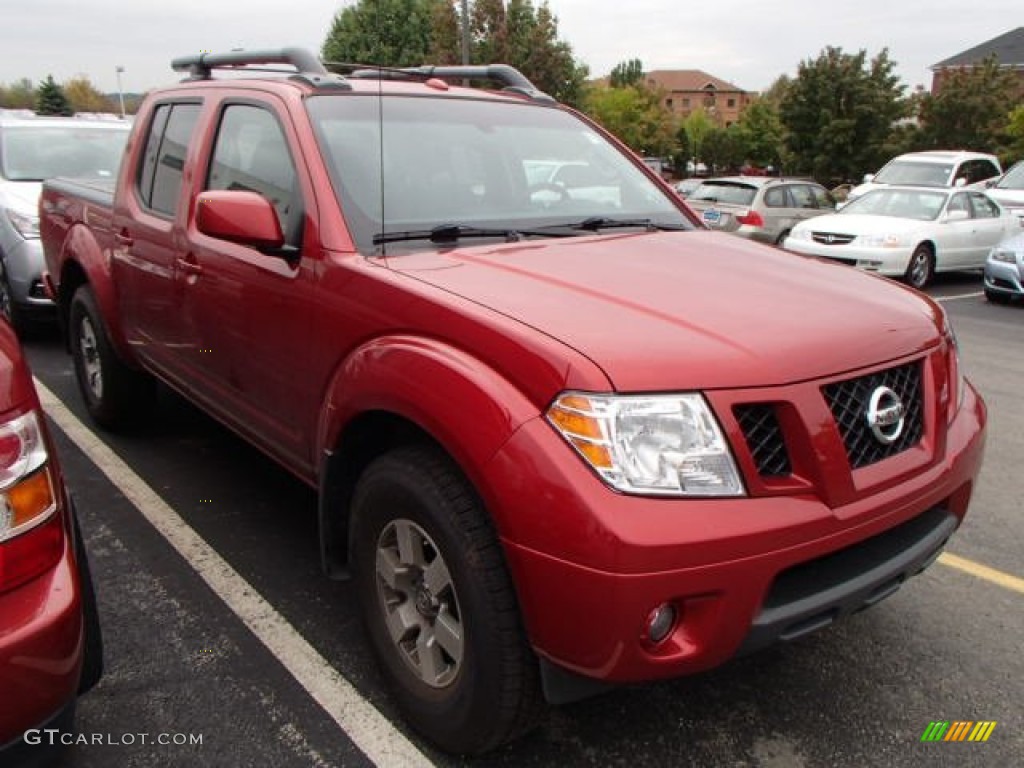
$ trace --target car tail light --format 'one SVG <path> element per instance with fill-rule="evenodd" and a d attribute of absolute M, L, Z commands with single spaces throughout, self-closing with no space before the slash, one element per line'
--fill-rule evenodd
<path fill-rule="evenodd" d="M 50 467 L 47 448 L 38 415 L 34 412 L 28 412 L 0 424 L 0 593 L 45 572 L 59 560 L 64 542 L 60 517 L 56 513 L 58 500 Z"/>
<path fill-rule="evenodd" d="M 738 214 L 736 218 L 738 223 L 741 225 L 759 227 L 764 227 L 765 222 L 760 213 L 755 210 L 748 210 L 748 211 Z"/>

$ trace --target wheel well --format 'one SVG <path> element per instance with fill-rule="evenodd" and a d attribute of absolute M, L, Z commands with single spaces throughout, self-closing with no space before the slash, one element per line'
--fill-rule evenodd
<path fill-rule="evenodd" d="M 58 320 L 63 338 L 66 346 L 70 344 L 68 334 L 70 307 L 72 298 L 79 287 L 88 282 L 86 274 L 78 262 L 74 261 L 68 261 L 63 265 L 57 299 Z"/>
<path fill-rule="evenodd" d="M 319 522 L 321 561 L 325 572 L 333 578 L 347 578 L 349 507 L 355 486 L 364 470 L 378 457 L 396 448 L 411 445 L 430 445 L 443 452 L 443 447 L 418 425 L 392 413 L 380 411 L 363 413 L 353 420 L 343 431 L 334 449 L 324 456 L 322 468 L 319 498 Z"/>

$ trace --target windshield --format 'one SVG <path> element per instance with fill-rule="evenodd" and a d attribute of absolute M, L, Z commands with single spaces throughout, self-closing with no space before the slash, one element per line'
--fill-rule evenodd
<path fill-rule="evenodd" d="M 373 242 L 387 234 L 427 230 L 451 226 L 535 231 L 546 227 L 577 224 L 589 219 L 650 221 L 653 226 L 692 229 L 693 225 L 667 195 L 617 150 L 578 118 L 559 109 L 528 104 L 471 99 L 357 95 L 343 97 L 319 96 L 308 99 L 308 109 L 336 192 L 358 248 L 367 254 L 380 252 Z M 427 241 L 408 243 L 409 248 L 437 247 Z"/>
<path fill-rule="evenodd" d="M 687 199 L 691 201 L 706 201 L 747 206 L 753 202 L 757 189 L 748 185 L 730 182 L 714 181 L 705 181 Z"/>
<path fill-rule="evenodd" d="M 892 189 L 876 189 L 851 202 L 837 212 L 841 215 L 874 215 L 927 221 L 936 219 L 944 204 L 947 197 L 945 193 L 920 190 Z"/>
<path fill-rule="evenodd" d="M 40 181 L 59 176 L 95 178 L 108 178 L 116 175 L 129 131 L 124 130 L 75 125 L 60 126 L 40 125 L 4 128 L 0 145 L 0 165 L 3 177 L 10 181 Z"/>
<path fill-rule="evenodd" d="M 995 186 L 998 189 L 1024 190 L 1024 162 L 1019 162 L 1010 169 L 999 181 Z"/>
<path fill-rule="evenodd" d="M 949 186 L 951 181 L 950 177 L 954 168 L 953 163 L 936 163 L 899 160 L 891 162 L 884 167 L 872 181 L 895 185 L 909 185 L 943 187 Z"/>

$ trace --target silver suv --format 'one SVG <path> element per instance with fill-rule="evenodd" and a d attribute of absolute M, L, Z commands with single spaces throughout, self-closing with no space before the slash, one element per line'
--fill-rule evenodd
<path fill-rule="evenodd" d="M 851 190 L 846 203 L 870 191 L 885 185 L 943 187 L 965 186 L 982 189 L 986 180 L 999 176 L 1002 172 L 998 158 L 994 155 L 969 151 L 933 150 L 903 154 L 892 159 L 876 174 L 866 174 L 862 183 Z"/>
<path fill-rule="evenodd" d="M 78 118 L 37 117 L 29 113 L 0 110 L 0 310 L 20 332 L 34 318 L 54 313 L 54 305 L 46 296 L 42 283 L 43 257 L 38 228 L 38 209 L 42 180 L 58 176 L 115 180 L 130 126 L 128 121 Z"/>
<path fill-rule="evenodd" d="M 806 219 L 835 211 L 836 203 L 829 190 L 810 180 L 747 176 L 708 178 L 686 200 L 709 227 L 770 244 L 780 245 L 795 224 Z"/>

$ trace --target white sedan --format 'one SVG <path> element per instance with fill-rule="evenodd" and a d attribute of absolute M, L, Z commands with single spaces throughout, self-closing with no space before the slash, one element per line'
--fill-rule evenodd
<path fill-rule="evenodd" d="M 982 268 L 992 247 L 1008 236 L 1021 231 L 1021 221 L 981 192 L 973 190 L 906 187 L 888 187 L 874 190 L 853 201 L 837 213 L 818 217 L 796 224 L 785 241 L 784 248 L 795 253 L 824 257 L 888 276 L 901 278 L 919 290 L 928 284 L 936 272 Z"/>

